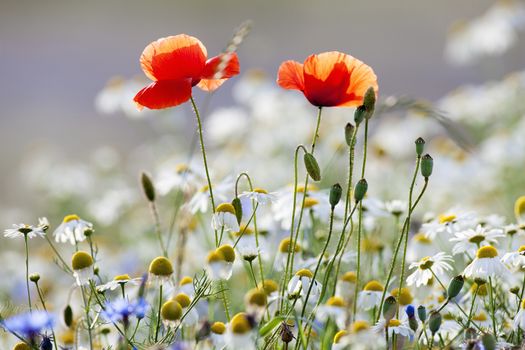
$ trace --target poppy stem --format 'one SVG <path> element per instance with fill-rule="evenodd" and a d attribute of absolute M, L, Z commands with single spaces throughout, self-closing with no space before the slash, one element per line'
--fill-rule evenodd
<path fill-rule="evenodd" d="M 208 184 L 208 188 L 212 207 L 212 213 L 215 213 L 215 202 L 213 194 L 212 184 L 209 173 L 209 168 L 208 168 L 206 152 L 203 138 L 202 125 L 200 114 L 196 105 L 195 101 L 191 95 L 190 99 L 193 109 L 195 113 L 197 122 L 199 137 L 201 148 L 202 156 L 206 174 Z M 215 239 L 216 247 L 218 247 L 219 243 L 217 232 L 215 229 Z"/>

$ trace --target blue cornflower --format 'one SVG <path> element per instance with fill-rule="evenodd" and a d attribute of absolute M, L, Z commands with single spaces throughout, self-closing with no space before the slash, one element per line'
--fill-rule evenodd
<path fill-rule="evenodd" d="M 114 323 L 120 321 L 128 322 L 129 319 L 132 315 L 140 319 L 144 318 L 148 308 L 148 304 L 144 298 L 140 298 L 135 301 L 130 301 L 127 299 L 121 298 L 111 302 L 107 302 L 104 311 L 102 311 L 102 315 L 109 320 Z"/>
<path fill-rule="evenodd" d="M 414 306 L 410 305 L 408 305 L 405 310 L 406 314 L 407 314 L 408 318 L 414 318 L 415 312 L 415 310 Z"/>
<path fill-rule="evenodd" d="M 37 310 L 30 313 L 26 313 L 17 315 L 4 320 L 1 323 L 4 328 L 8 331 L 29 339 L 33 339 L 45 330 L 52 328 L 54 321 L 54 317 L 47 312 L 42 310 Z"/>

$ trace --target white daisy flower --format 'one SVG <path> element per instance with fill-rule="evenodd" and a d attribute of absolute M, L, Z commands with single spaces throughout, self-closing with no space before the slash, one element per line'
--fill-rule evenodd
<path fill-rule="evenodd" d="M 379 337 L 372 327 L 371 327 L 367 321 L 361 320 L 356 320 L 350 327 L 350 332 L 345 334 L 340 337 L 338 344 L 343 345 L 338 349 L 366 350 L 382 349 L 385 348 L 385 342 L 384 337 Z M 335 344 L 335 337 L 334 342 Z"/>
<path fill-rule="evenodd" d="M 411 239 L 408 246 L 407 255 L 407 261 L 413 262 L 421 259 L 427 256 L 431 256 L 439 252 L 439 249 L 433 240 L 429 237 L 423 233 L 416 233 Z"/>
<path fill-rule="evenodd" d="M 399 216 L 403 214 L 406 211 L 407 207 L 407 203 L 403 201 L 399 200 L 393 200 L 385 203 L 385 207 L 387 211 L 391 214 L 395 216 Z"/>
<path fill-rule="evenodd" d="M 248 198 L 255 201 L 257 203 L 261 205 L 265 205 L 274 202 L 277 198 L 277 193 L 275 192 L 270 192 L 270 193 L 264 189 L 260 188 L 254 188 L 253 191 L 249 192 L 245 192 L 238 197 L 242 199 L 244 197 Z"/>
<path fill-rule="evenodd" d="M 192 214 L 195 214 L 199 212 L 204 213 L 208 212 L 211 203 L 209 189 L 209 185 L 204 185 L 197 191 L 195 193 L 189 202 L 188 206 Z M 213 190 L 214 198 L 216 202 L 225 202 L 228 200 L 231 190 L 234 185 L 231 179 L 229 177 L 218 183 L 213 185 Z"/>
<path fill-rule="evenodd" d="M 185 315 L 181 322 L 186 326 L 193 326 L 197 324 L 199 320 L 199 315 L 194 306 L 190 310 L 191 302 L 191 298 L 187 294 L 183 293 L 179 293 L 172 299 L 178 302 L 182 309 L 182 315 Z"/>
<path fill-rule="evenodd" d="M 69 242 L 73 245 L 86 239 L 85 233 L 88 231 L 93 231 L 93 225 L 90 223 L 81 219 L 76 215 L 72 214 L 64 217 L 62 224 L 57 227 L 53 234 L 55 238 L 56 242 L 64 243 Z"/>
<path fill-rule="evenodd" d="M 510 273 L 498 257 L 498 250 L 492 246 L 485 246 L 480 248 L 479 248 L 476 254 L 476 258 L 466 267 L 463 274 L 468 278 L 478 278 L 486 280 L 490 277 L 494 277 L 499 276 L 503 278 L 505 275 Z"/>
<path fill-rule="evenodd" d="M 476 214 L 471 212 L 464 212 L 458 209 L 454 209 L 438 216 L 438 218 L 423 224 L 420 230 L 431 239 L 434 240 L 436 236 L 440 236 L 443 234 L 453 235 L 459 231 L 465 230 L 471 227 L 474 227 L 477 222 Z"/>
<path fill-rule="evenodd" d="M 480 225 L 477 225 L 476 229 L 469 229 L 462 231 L 456 232 L 454 237 L 449 240 L 452 242 L 457 242 L 454 246 L 452 251 L 454 255 L 464 253 L 474 254 L 479 246 L 488 245 L 497 243 L 498 238 L 504 237 L 503 231 L 500 229 L 488 229 Z"/>
<path fill-rule="evenodd" d="M 306 269 L 302 269 L 296 272 L 296 273 L 290 280 L 287 287 L 287 294 L 290 299 L 295 299 L 300 298 L 304 301 L 312 283 L 313 283 L 308 300 L 309 303 L 316 303 L 319 296 L 321 292 L 321 284 L 314 280 L 312 280 L 313 274 L 310 270 Z"/>
<path fill-rule="evenodd" d="M 228 203 L 223 203 L 218 205 L 214 214 L 212 218 L 212 228 L 219 231 L 222 230 L 232 232 L 239 232 L 239 226 L 236 215 L 235 210 L 232 204 Z"/>
<path fill-rule="evenodd" d="M 513 327 L 515 330 L 522 329 L 520 330 L 525 330 L 525 299 L 523 299 L 521 303 L 521 305 L 520 309 L 516 315 L 513 322 Z"/>
<path fill-rule="evenodd" d="M 174 166 L 172 164 L 164 165 L 155 181 L 155 187 L 160 195 L 165 195 L 174 189 L 179 189 L 185 193 L 191 193 L 201 186 L 204 180 L 200 177 L 195 169 L 184 163 L 181 163 Z"/>
<path fill-rule="evenodd" d="M 335 296 L 328 299 L 325 304 L 319 306 L 316 313 L 316 318 L 321 322 L 325 322 L 329 319 L 334 320 L 337 325 L 340 329 L 345 328 L 346 318 L 346 303 L 341 297 Z"/>
<path fill-rule="evenodd" d="M 195 294 L 195 289 L 193 283 L 193 278 L 188 276 L 184 276 L 179 282 L 179 291 L 187 295 L 192 296 Z"/>
<path fill-rule="evenodd" d="M 364 310 L 370 310 L 374 308 L 374 307 L 378 307 L 381 301 L 382 296 L 384 289 L 383 285 L 379 281 L 372 280 L 366 284 L 361 292 L 359 292 L 358 299 L 358 306 Z"/>
<path fill-rule="evenodd" d="M 408 276 L 407 281 L 407 285 L 411 286 L 415 284 L 417 288 L 422 285 L 426 285 L 433 277 L 432 271 L 436 274 L 440 275 L 447 271 L 452 270 L 452 266 L 448 263 L 453 261 L 451 256 L 444 253 L 440 252 L 431 257 L 429 256 L 422 258 L 420 261 L 412 263 L 409 267 L 409 269 L 416 269 L 412 274 Z"/>
<path fill-rule="evenodd" d="M 518 270 L 524 267 L 525 267 L 525 246 L 520 246 L 518 250 L 516 251 L 506 253 L 501 259 L 502 262 L 508 266 L 512 267 L 516 270 Z"/>
<path fill-rule="evenodd" d="M 210 330 L 210 336 L 213 346 L 214 349 L 224 349 L 226 345 L 226 332 L 227 330 L 226 325 L 222 322 L 215 322 L 211 325 Z"/>
<path fill-rule="evenodd" d="M 208 274 L 212 280 L 229 280 L 232 275 L 233 269 L 233 263 L 235 259 L 235 253 L 234 248 L 226 244 L 221 246 L 215 250 L 210 252 L 207 258 L 206 270 Z"/>
<path fill-rule="evenodd" d="M 354 295 L 356 283 L 356 272 L 350 271 L 342 275 L 339 279 L 336 286 L 336 296 L 340 296 L 346 300 L 349 300 Z"/>
<path fill-rule="evenodd" d="M 140 285 L 142 282 L 142 277 L 135 278 L 131 278 L 128 274 L 123 274 L 125 275 L 119 275 L 115 276 L 113 280 L 108 282 L 105 284 L 97 286 L 97 290 L 102 292 L 107 290 L 111 290 L 112 291 L 127 284 L 136 285 Z"/>
<path fill-rule="evenodd" d="M 35 226 L 24 224 L 13 224 L 13 228 L 4 230 L 4 237 L 10 238 L 25 237 L 30 238 L 30 239 L 38 236 L 43 237 L 45 236 L 45 232 L 41 226 Z"/>
<path fill-rule="evenodd" d="M 257 243 L 254 231 L 248 227 L 241 227 L 239 232 L 234 233 L 238 240 L 236 246 L 236 248 L 241 256 L 242 256 L 244 260 L 249 261 L 253 261 L 257 256 L 259 252 L 257 248 Z"/>
<path fill-rule="evenodd" d="M 298 266 L 302 264 L 302 260 L 299 254 L 295 254 L 301 251 L 301 247 L 299 243 L 295 244 L 293 248 L 290 248 L 293 243 L 291 241 L 289 237 L 282 239 L 279 245 L 274 261 L 274 269 L 279 272 L 284 270 L 286 266 L 288 257 L 288 253 L 289 249 L 293 249 L 291 253 L 295 255 L 294 260 L 294 265 L 297 261 Z"/>
<path fill-rule="evenodd" d="M 238 349 L 255 350 L 256 348 L 255 333 L 253 329 L 254 324 L 249 315 L 245 313 L 238 313 L 233 317 L 228 325 L 226 336 L 226 341 L 228 349 Z"/>
<path fill-rule="evenodd" d="M 387 323 L 385 319 L 381 319 L 373 328 L 377 333 L 384 333 L 388 325 L 389 339 L 392 339 L 393 335 L 395 334 L 399 336 L 406 337 L 410 337 L 414 335 L 413 330 L 409 327 L 407 319 L 399 319 L 393 318 Z"/>

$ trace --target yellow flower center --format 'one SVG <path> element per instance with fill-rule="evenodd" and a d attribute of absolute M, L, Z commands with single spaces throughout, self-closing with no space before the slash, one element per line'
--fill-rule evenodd
<path fill-rule="evenodd" d="M 267 296 L 264 290 L 256 289 L 251 289 L 246 295 L 246 300 L 247 304 L 251 305 L 255 305 L 261 307 L 262 307 L 266 306 L 267 302 Z"/>
<path fill-rule="evenodd" d="M 309 197 L 307 197 L 306 199 L 305 197 L 304 206 L 306 208 L 311 208 L 316 205 L 320 203 L 319 202 L 317 199 Z"/>
<path fill-rule="evenodd" d="M 235 215 L 235 209 L 231 203 L 220 203 L 216 208 L 216 212 L 223 212 L 223 213 L 227 212 L 232 214 Z"/>
<path fill-rule="evenodd" d="M 179 286 L 182 286 L 187 284 L 191 284 L 193 283 L 193 279 L 191 277 L 187 276 L 186 276 L 182 278 L 179 283 Z"/>
<path fill-rule="evenodd" d="M 235 252 L 232 246 L 228 245 L 229 244 L 225 244 L 216 249 L 219 252 L 224 256 L 224 260 L 227 262 L 232 263 L 235 259 Z"/>
<path fill-rule="evenodd" d="M 77 251 L 72 257 L 72 266 L 73 270 L 80 270 L 92 266 L 94 262 L 93 259 L 89 253 L 82 251 Z"/>
<path fill-rule="evenodd" d="M 71 221 L 78 220 L 76 221 L 80 220 L 79 216 L 78 216 L 74 214 L 70 214 L 72 215 L 68 215 L 64 217 L 63 222 L 66 223 L 70 222 Z"/>
<path fill-rule="evenodd" d="M 517 221 L 519 222 L 523 221 L 523 217 L 525 213 L 525 196 L 522 196 L 518 198 L 515 203 L 514 210 Z"/>
<path fill-rule="evenodd" d="M 367 253 L 378 253 L 382 251 L 384 247 L 384 243 L 374 238 L 364 238 L 362 241 L 361 246 L 362 250 Z"/>
<path fill-rule="evenodd" d="M 209 188 L 209 185 L 206 185 L 202 186 L 199 190 L 199 192 L 203 193 L 208 192 Z"/>
<path fill-rule="evenodd" d="M 216 334 L 224 334 L 226 330 L 226 327 L 224 323 L 222 322 L 216 322 L 211 325 L 211 332 L 212 332 Z"/>
<path fill-rule="evenodd" d="M 448 223 L 449 223 L 455 220 L 458 217 L 455 215 L 451 214 L 447 215 L 443 214 L 439 216 L 439 221 L 441 224 Z"/>
<path fill-rule="evenodd" d="M 382 292 L 384 289 L 383 285 L 379 282 L 375 280 L 373 280 L 369 282 L 364 286 L 363 290 L 367 291 L 371 291 Z"/>
<path fill-rule="evenodd" d="M 246 315 L 246 314 L 241 312 L 241 313 L 236 314 L 231 320 L 230 325 L 231 323 L 232 332 L 236 334 L 244 334 L 248 332 L 252 329 L 252 327 Z"/>
<path fill-rule="evenodd" d="M 13 349 L 14 350 L 31 350 L 30 346 L 28 345 L 24 342 L 21 342 L 17 343 Z"/>
<path fill-rule="evenodd" d="M 268 295 L 278 290 L 279 287 L 277 283 L 273 280 L 269 279 L 265 279 L 263 282 L 263 288 L 267 295 Z"/>
<path fill-rule="evenodd" d="M 395 297 L 399 302 L 402 305 L 407 305 L 411 303 L 413 299 L 413 297 L 410 292 L 408 288 L 402 288 L 400 294 L 398 288 L 396 288 L 391 291 L 391 295 Z"/>
<path fill-rule="evenodd" d="M 128 274 L 124 274 L 122 275 L 118 275 L 114 277 L 114 281 L 127 281 L 131 279 L 129 275 Z"/>
<path fill-rule="evenodd" d="M 419 233 L 414 236 L 414 240 L 419 243 L 426 244 L 431 244 L 432 242 L 433 241 L 429 238 L 423 233 Z"/>
<path fill-rule="evenodd" d="M 173 299 L 179 303 L 182 308 L 186 308 L 191 304 L 191 300 L 190 298 L 187 294 L 183 293 L 178 293 Z"/>
<path fill-rule="evenodd" d="M 207 257 L 207 262 L 210 263 L 216 262 L 225 261 L 223 254 L 216 250 L 214 250 L 210 252 Z"/>
<path fill-rule="evenodd" d="M 345 330 L 339 330 L 335 335 L 333 341 L 333 343 L 338 344 L 343 336 L 347 335 L 349 333 Z"/>
<path fill-rule="evenodd" d="M 175 300 L 169 300 L 162 305 L 161 310 L 161 315 L 164 320 L 173 321 L 179 320 L 182 316 L 182 308 L 180 304 Z"/>
<path fill-rule="evenodd" d="M 288 253 L 289 249 L 290 249 L 291 241 L 289 238 L 286 238 L 282 240 L 279 245 L 279 252 L 284 253 Z M 293 252 L 298 252 L 300 251 L 300 247 L 297 243 L 294 247 Z"/>
<path fill-rule="evenodd" d="M 493 258 L 498 256 L 498 252 L 497 249 L 491 246 L 486 246 L 479 248 L 476 255 L 478 259 L 479 258 Z"/>
<path fill-rule="evenodd" d="M 157 257 L 150 263 L 149 270 L 150 273 L 157 276 L 169 276 L 174 273 L 173 272 L 173 267 L 170 261 L 165 257 Z"/>
<path fill-rule="evenodd" d="M 189 171 L 189 166 L 186 164 L 182 163 L 175 165 L 175 169 L 178 174 Z"/>
<path fill-rule="evenodd" d="M 518 252 L 521 253 L 525 251 L 525 245 L 523 245 L 519 247 Z"/>
<path fill-rule="evenodd" d="M 309 184 L 307 188 L 308 191 L 318 191 L 318 187 L 312 184 Z M 303 185 L 299 185 L 298 187 L 297 185 L 297 192 L 300 193 L 304 193 L 305 191 L 305 187 Z"/>
<path fill-rule="evenodd" d="M 296 272 L 296 275 L 300 277 L 304 277 L 313 278 L 313 273 L 308 269 L 300 269 L 300 270 Z"/>
<path fill-rule="evenodd" d="M 343 307 L 345 306 L 345 302 L 344 301 L 341 297 L 335 296 L 333 297 L 331 297 L 327 300 L 326 305 L 331 306 L 339 307 Z"/>
<path fill-rule="evenodd" d="M 268 193 L 265 189 L 259 188 L 255 188 L 254 187 L 253 192 L 264 194 L 268 194 Z"/>
<path fill-rule="evenodd" d="M 355 283 L 357 279 L 357 276 L 355 272 L 351 271 L 347 272 L 340 278 L 343 280 L 343 281 L 351 283 Z"/>
<path fill-rule="evenodd" d="M 253 234 L 254 232 L 252 229 L 242 224 L 238 232 L 236 232 L 233 234 L 237 237 L 241 236 L 241 234 L 244 236 Z"/>
<path fill-rule="evenodd" d="M 401 322 L 397 319 L 391 319 L 388 323 L 388 327 L 397 327 L 401 325 Z"/>
<path fill-rule="evenodd" d="M 525 309 L 525 299 L 523 299 L 521 303 L 521 308 L 524 309 Z"/>
<path fill-rule="evenodd" d="M 483 297 L 488 295 L 488 290 L 486 286 L 486 284 L 480 284 L 478 289 L 478 284 L 474 283 L 473 284 L 471 288 L 471 289 L 472 295 L 476 290 L 476 289 L 478 290 L 477 293 L 478 296 L 482 296 Z"/>
<path fill-rule="evenodd" d="M 353 323 L 351 327 L 352 332 L 355 333 L 365 330 L 369 329 L 370 327 L 369 323 L 365 321 L 361 320 L 358 320 Z"/>
<path fill-rule="evenodd" d="M 434 262 L 435 261 L 431 260 L 431 257 L 427 256 L 423 258 L 422 258 L 420 262 L 419 268 L 423 270 L 425 270 L 430 268 L 433 266 Z"/>
<path fill-rule="evenodd" d="M 477 321 L 484 322 L 482 321 L 487 321 L 487 315 L 483 312 L 482 312 L 478 314 L 473 317 L 472 316 L 472 320 Z"/>

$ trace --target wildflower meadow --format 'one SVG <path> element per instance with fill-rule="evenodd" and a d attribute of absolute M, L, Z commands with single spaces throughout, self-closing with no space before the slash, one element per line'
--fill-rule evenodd
<path fill-rule="evenodd" d="M 151 122 L 158 135 L 123 154 L 101 145 L 88 157 L 65 161 L 39 152 L 17 181 L 38 195 L 44 204 L 22 219 L 7 210 L 2 217 L 13 215 L 0 240 L 0 349 L 70 350 L 127 349 L 282 349 L 523 349 L 525 343 L 525 71 L 514 71 L 495 80 L 460 87 L 431 102 L 415 96 L 382 93 L 382 77 L 372 63 L 347 50 L 324 50 L 312 39 L 309 56 L 282 56 L 277 71 L 244 66 L 242 53 L 258 23 L 247 20 L 222 39 L 220 52 L 205 37 L 214 30 L 208 22 L 198 35 L 167 32 L 136 48 L 136 77 L 113 78 L 93 96 L 84 97 L 102 114 L 118 114 L 128 123 Z M 460 67 L 486 59 L 501 59 L 517 43 L 525 24 L 525 2 L 501 0 L 490 5 L 484 14 L 450 33 L 443 58 Z M 228 85 L 233 103 L 210 108 L 210 100 Z M 105 49 L 105 57 L 118 54 Z"/>

